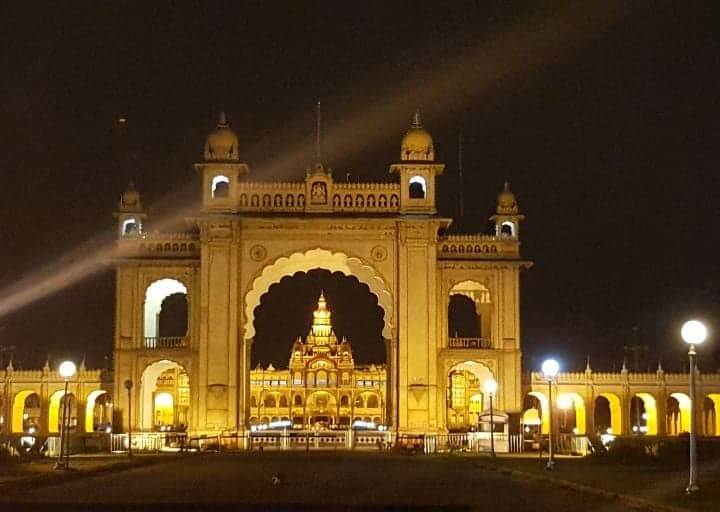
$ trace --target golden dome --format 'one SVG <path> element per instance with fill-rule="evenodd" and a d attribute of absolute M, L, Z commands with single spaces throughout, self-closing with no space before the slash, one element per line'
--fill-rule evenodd
<path fill-rule="evenodd" d="M 327 304 L 324 295 L 324 291 L 321 291 L 321 294 L 318 300 L 318 307 L 313 313 L 312 334 L 317 337 L 327 337 L 332 334 L 331 313 L 327 308 Z"/>
<path fill-rule="evenodd" d="M 513 193 L 510 189 L 509 183 L 506 181 L 504 185 L 503 189 L 498 196 L 497 201 L 497 209 L 498 213 L 518 213 L 518 206 L 515 195 Z"/>
<path fill-rule="evenodd" d="M 401 160 L 406 161 L 434 161 L 434 150 L 432 136 L 422 126 L 419 109 L 414 113 L 412 125 L 403 138 L 401 145 Z"/>
<path fill-rule="evenodd" d="M 139 192 L 135 189 L 134 182 L 130 181 L 127 188 L 121 196 L 119 211 L 138 212 L 142 210 Z"/>
<path fill-rule="evenodd" d="M 204 150 L 204 157 L 206 161 L 218 161 L 239 160 L 238 149 L 238 144 L 239 140 L 237 135 L 230 127 L 225 116 L 224 112 L 221 112 L 217 127 L 207 137 Z"/>

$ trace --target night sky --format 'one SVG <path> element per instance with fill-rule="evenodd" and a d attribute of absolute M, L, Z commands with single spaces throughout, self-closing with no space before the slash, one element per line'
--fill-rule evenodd
<path fill-rule="evenodd" d="M 567 369 L 582 368 L 588 353 L 595 368 L 618 369 L 635 325 L 642 343 L 650 347 L 644 366 L 682 369 L 684 349 L 678 335 L 680 322 L 693 315 L 708 321 L 714 333 L 700 352 L 701 369 L 720 367 L 720 267 L 718 260 L 720 129 L 720 15 L 716 2 L 639 2 L 631 9 L 612 2 L 505 2 L 243 2 L 182 4 L 178 2 L 3 2 L 0 8 L 0 298 L 8 299 L 8 287 L 98 235 L 114 236 L 113 210 L 128 180 L 134 179 L 153 218 L 198 199 L 200 188 L 191 164 L 201 158 L 204 138 L 223 109 L 239 135 L 241 159 L 250 164 L 253 179 L 301 179 L 313 159 L 314 102 L 323 101 L 323 155 L 338 179 L 387 180 L 387 166 L 399 157 L 399 143 L 416 104 L 422 107 L 424 123 L 435 138 L 436 154 L 448 167 L 438 183 L 442 214 L 458 216 L 457 138 L 463 134 L 464 216 L 453 225 L 456 231 L 485 230 L 503 180 L 509 179 L 526 219 L 521 231 L 523 255 L 536 263 L 521 281 L 524 366 L 533 369 L 546 354 L 558 355 Z M 87 356 L 88 366 L 99 366 L 112 350 L 114 282 L 109 268 L 0 319 L 0 345 L 14 345 L 16 366 L 33 367 L 51 358 Z M 258 333 L 266 342 L 254 359 L 286 364 L 291 338 L 306 331 L 319 286 L 335 296 L 338 331 L 352 339 L 359 359 L 372 360 L 378 351 L 379 319 L 376 301 L 349 279 L 312 276 L 281 283 L 264 299 L 258 311 Z"/>

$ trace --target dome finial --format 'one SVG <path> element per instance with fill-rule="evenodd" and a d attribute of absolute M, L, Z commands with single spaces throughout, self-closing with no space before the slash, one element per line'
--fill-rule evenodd
<path fill-rule="evenodd" d="M 403 138 L 401 145 L 401 160 L 406 161 L 434 161 L 434 152 L 432 136 L 423 128 L 419 108 L 414 113 L 411 126 Z"/>
<path fill-rule="evenodd" d="M 421 108 L 417 107 L 414 113 L 411 127 L 414 128 L 422 128 L 421 114 L 420 109 Z"/>
<path fill-rule="evenodd" d="M 207 161 L 239 161 L 238 150 L 238 135 L 231 129 L 224 111 L 220 112 L 217 126 L 207 137 L 204 149 L 204 159 Z"/>

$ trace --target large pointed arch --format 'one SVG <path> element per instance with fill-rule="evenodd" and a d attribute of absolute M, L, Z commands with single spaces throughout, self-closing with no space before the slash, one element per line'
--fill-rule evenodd
<path fill-rule="evenodd" d="M 245 297 L 245 324 L 244 335 L 247 340 L 255 337 L 255 328 L 254 323 L 256 307 L 260 304 L 260 299 L 269 289 L 271 285 L 279 281 L 286 276 L 291 276 L 298 272 L 307 272 L 314 269 L 323 269 L 333 272 L 339 272 L 349 276 L 353 276 L 366 285 L 369 289 L 378 299 L 378 305 L 384 310 L 384 317 L 383 338 L 392 339 L 392 329 L 393 309 L 392 296 L 384 280 L 373 267 L 358 258 L 349 256 L 341 252 L 333 252 L 318 248 L 302 252 L 296 252 L 289 256 L 282 256 L 264 268 L 259 276 L 255 279 Z"/>

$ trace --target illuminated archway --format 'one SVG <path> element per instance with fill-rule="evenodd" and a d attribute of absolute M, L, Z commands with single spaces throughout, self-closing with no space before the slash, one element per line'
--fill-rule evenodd
<path fill-rule="evenodd" d="M 144 337 L 147 339 L 157 338 L 159 335 L 159 317 L 162 309 L 163 301 L 170 296 L 176 294 L 180 294 L 187 295 L 187 288 L 183 283 L 175 279 L 165 278 L 153 282 L 148 287 L 145 294 L 144 317 Z"/>
<path fill-rule="evenodd" d="M 549 434 L 549 415 L 548 398 L 544 393 L 536 391 L 532 391 L 527 394 L 536 398 L 540 404 L 541 434 Z"/>
<path fill-rule="evenodd" d="M 640 393 L 635 393 L 633 396 L 641 400 L 645 411 L 642 420 L 645 424 L 646 430 L 645 435 L 658 435 L 658 420 L 657 405 L 655 397 L 649 393 L 642 392 Z"/>
<path fill-rule="evenodd" d="M 486 344 L 490 342 L 491 336 L 491 311 L 492 305 L 490 292 L 486 286 L 476 281 L 466 280 L 452 286 L 449 292 L 450 298 L 448 305 L 448 338 L 464 338 L 463 331 L 472 334 L 476 333 Z M 479 346 L 467 348 L 489 348 L 481 342 Z M 470 323 L 469 320 L 476 322 L 475 326 L 465 325 Z M 472 304 L 464 302 L 461 298 L 469 299 Z M 474 314 L 474 319 L 463 318 Z"/>
<path fill-rule="evenodd" d="M 615 393 L 600 393 L 598 398 L 602 397 L 607 400 L 609 406 L 610 422 L 610 432 L 604 431 L 602 434 L 608 433 L 618 435 L 622 434 L 622 408 L 620 398 Z M 598 426 L 596 421 L 596 427 Z"/>
<path fill-rule="evenodd" d="M 12 406 L 11 429 L 12 433 L 20 433 L 25 432 L 25 427 L 26 419 L 25 414 L 31 414 L 26 409 L 27 400 L 35 394 L 39 403 L 39 396 L 34 390 L 24 390 L 17 393 L 14 398 Z M 39 405 L 38 407 L 38 411 L 35 412 L 39 420 Z"/>
<path fill-rule="evenodd" d="M 577 393 L 571 392 L 558 394 L 557 403 L 561 411 L 564 411 L 563 414 L 569 413 L 570 409 L 572 409 L 574 427 L 573 432 L 579 435 L 584 435 L 586 432 L 586 411 L 583 398 Z"/>
<path fill-rule="evenodd" d="M 672 430 L 673 430 L 672 434 L 677 435 L 690 432 L 691 416 L 691 401 L 688 395 L 681 393 L 673 393 L 669 396 L 678 402 L 678 410 L 677 423 L 674 424 Z M 671 430 L 669 427 L 668 434 L 671 434 Z M 668 420 L 672 416 L 668 413 Z"/>
<path fill-rule="evenodd" d="M 466 430 L 476 426 L 479 413 L 484 409 L 489 407 L 488 397 L 483 393 L 485 381 L 494 379 L 492 371 L 485 365 L 475 361 L 469 360 L 453 365 L 447 372 L 447 392 L 446 427 L 452 430 Z"/>
<path fill-rule="evenodd" d="M 259 276 L 253 280 L 251 287 L 245 297 L 245 339 L 252 339 L 255 335 L 255 310 L 260 303 L 260 298 L 269 291 L 271 285 L 280 281 L 284 276 L 291 276 L 298 272 L 308 272 L 314 269 L 323 269 L 332 272 L 339 272 L 348 276 L 353 276 L 368 286 L 370 292 L 377 296 L 378 304 L 384 311 L 384 317 L 383 338 L 392 340 L 393 308 L 393 299 L 388 287 L 383 279 L 373 267 L 356 258 L 340 252 L 334 253 L 327 250 L 318 248 L 301 253 L 294 253 L 288 257 L 281 257 L 264 268 Z"/>
<path fill-rule="evenodd" d="M 48 417 L 48 431 L 51 433 L 58 433 L 60 424 L 62 417 L 62 411 L 65 400 L 64 394 L 64 390 L 59 390 L 50 395 Z M 67 423 L 71 428 L 77 424 L 77 406 L 76 399 L 73 394 L 69 392 L 67 396 L 68 404 L 68 408 L 67 412 L 68 416 Z"/>
<path fill-rule="evenodd" d="M 148 365 L 142 373 L 140 388 L 140 403 L 138 408 L 139 416 L 137 423 L 142 430 L 151 430 L 158 426 L 169 427 L 182 424 L 186 426 L 189 424 L 190 384 L 186 369 L 179 363 L 168 360 L 161 360 Z M 158 395 L 163 395 L 159 403 L 161 409 L 160 414 L 156 414 L 157 399 Z M 168 423 L 156 423 L 157 417 Z M 169 422 L 168 407 L 173 420 Z M 169 394 L 172 400 L 168 401 L 165 394 Z"/>
<path fill-rule="evenodd" d="M 84 428 L 85 432 L 93 432 L 95 429 L 95 406 L 98 398 L 108 393 L 104 390 L 95 390 L 88 394 L 86 401 L 85 416 L 85 423 Z"/>
<path fill-rule="evenodd" d="M 706 415 L 705 434 L 713 436 L 720 436 L 720 394 L 712 394 L 708 394 L 706 398 L 712 406 L 705 410 Z"/>

